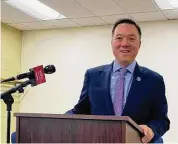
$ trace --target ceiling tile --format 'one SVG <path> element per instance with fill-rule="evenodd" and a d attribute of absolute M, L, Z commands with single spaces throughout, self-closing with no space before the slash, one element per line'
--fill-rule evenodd
<path fill-rule="evenodd" d="M 173 9 L 175 10 L 163 10 L 164 15 L 169 19 L 178 19 L 178 9 Z"/>
<path fill-rule="evenodd" d="M 15 22 L 10 19 L 8 19 L 5 17 L 1 17 L 1 22 L 6 23 L 13 23 Z"/>
<path fill-rule="evenodd" d="M 79 27 L 80 25 L 71 20 L 67 19 L 62 19 L 58 20 L 52 20 L 48 21 L 50 24 L 58 28 L 71 27 Z"/>
<path fill-rule="evenodd" d="M 119 14 L 124 14 L 124 11 L 112 0 L 103 0 L 105 1 L 101 0 L 77 0 L 77 2 L 78 2 L 85 7 L 91 11 L 98 16 L 106 15 Z"/>
<path fill-rule="evenodd" d="M 165 16 L 160 12 L 147 12 L 149 13 L 144 13 L 130 14 L 136 21 L 148 21 L 163 20 L 167 20 Z"/>
<path fill-rule="evenodd" d="M 22 24 L 7 24 L 17 29 L 22 30 L 33 30 L 33 29 L 26 26 Z"/>
<path fill-rule="evenodd" d="M 104 20 L 105 21 L 110 24 L 114 24 L 118 19 L 127 18 L 132 18 L 127 15 L 113 15 L 111 16 L 101 16 L 100 18 Z"/>
<path fill-rule="evenodd" d="M 91 18 L 86 18 L 72 19 L 74 21 L 79 24 L 83 26 L 87 26 L 98 25 L 103 25 L 107 24 L 107 23 L 97 17 L 89 17 Z"/>
<path fill-rule="evenodd" d="M 26 23 L 20 23 L 30 28 L 31 29 L 49 29 L 54 28 L 56 27 L 51 25 L 46 21 L 38 21 L 40 22 Z"/>
<path fill-rule="evenodd" d="M 81 5 L 77 2 L 74 0 L 39 0 L 42 2 L 45 4 L 46 4 L 60 13 L 68 18 L 78 18 L 83 17 L 94 16 L 94 14 L 93 14 L 88 10 Z"/>
<path fill-rule="evenodd" d="M 142 12 L 155 11 L 159 10 L 158 6 L 152 1 L 154 0 L 114 0 L 120 7 L 128 13 L 135 13 Z"/>
<path fill-rule="evenodd" d="M 1 18 L 6 20 L 9 21 L 13 21 L 15 23 L 25 22 L 29 22 L 38 21 L 38 19 L 36 19 L 28 15 L 27 15 L 24 13 L 10 6 L 4 2 L 1 2 Z"/>

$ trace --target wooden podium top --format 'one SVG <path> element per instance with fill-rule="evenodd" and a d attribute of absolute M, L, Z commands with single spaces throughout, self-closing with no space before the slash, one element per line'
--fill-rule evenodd
<path fill-rule="evenodd" d="M 103 120 L 116 121 L 125 121 L 135 129 L 142 135 L 143 133 L 142 129 L 129 117 L 127 116 L 109 116 L 93 115 L 88 115 L 72 114 L 53 114 L 37 113 L 14 113 L 14 116 L 17 117 L 25 117 L 38 118 L 42 117 L 40 118 L 46 118 L 67 119 L 73 119 L 94 120 L 101 120 L 105 121 Z"/>

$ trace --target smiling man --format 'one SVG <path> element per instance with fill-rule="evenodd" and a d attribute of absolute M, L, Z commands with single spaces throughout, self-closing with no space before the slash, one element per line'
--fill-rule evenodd
<path fill-rule="evenodd" d="M 116 22 L 113 27 L 112 34 L 112 38 L 111 43 L 113 52 L 115 59 L 111 64 L 97 67 L 86 70 L 85 78 L 82 91 L 78 102 L 73 109 L 67 112 L 69 114 L 78 114 L 101 115 L 109 115 L 124 116 L 128 116 L 134 120 L 138 124 L 139 124 L 143 131 L 145 136 L 141 138 L 143 143 L 154 142 L 163 142 L 161 137 L 165 132 L 169 130 L 170 121 L 167 116 L 168 107 L 166 98 L 165 93 L 165 85 L 162 76 L 155 72 L 147 68 L 139 66 L 135 60 L 141 45 L 141 29 L 133 20 L 127 19 L 121 19 Z"/>

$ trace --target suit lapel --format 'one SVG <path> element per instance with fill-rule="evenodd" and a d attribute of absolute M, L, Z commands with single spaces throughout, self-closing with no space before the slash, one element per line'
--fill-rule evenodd
<path fill-rule="evenodd" d="M 111 64 L 106 66 L 100 71 L 99 72 L 99 78 L 100 78 L 99 80 L 101 88 L 105 91 L 104 96 L 103 94 L 102 98 L 103 96 L 102 101 L 104 101 L 106 107 L 102 109 L 106 109 L 104 110 L 108 112 L 105 113 L 112 115 L 114 114 L 114 111 L 112 102 L 110 92 L 110 88 L 111 74 L 113 63 Z"/>
<path fill-rule="evenodd" d="M 133 76 L 133 78 L 131 86 L 127 99 L 124 110 L 123 109 L 123 114 L 121 115 L 127 115 L 129 113 L 130 109 L 130 108 L 134 108 L 133 105 L 135 101 L 136 100 L 138 99 L 139 101 L 139 92 L 141 87 L 142 87 L 144 80 L 143 73 L 144 73 L 141 67 L 137 64 L 136 65 L 135 70 Z"/>

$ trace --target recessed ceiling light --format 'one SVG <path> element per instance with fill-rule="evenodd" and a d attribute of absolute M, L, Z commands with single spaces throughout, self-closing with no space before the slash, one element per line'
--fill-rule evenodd
<path fill-rule="evenodd" d="M 178 0 L 155 0 L 155 1 L 161 9 L 173 9 L 178 8 Z"/>
<path fill-rule="evenodd" d="M 67 18 L 56 11 L 44 4 L 37 0 L 6 0 L 5 2 L 10 5 L 29 15 L 42 20 L 47 20 L 56 19 Z"/>

